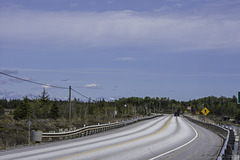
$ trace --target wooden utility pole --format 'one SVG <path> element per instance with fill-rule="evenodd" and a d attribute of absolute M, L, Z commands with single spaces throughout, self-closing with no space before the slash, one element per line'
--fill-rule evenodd
<path fill-rule="evenodd" d="M 69 121 L 71 121 L 71 86 L 69 86 Z"/>

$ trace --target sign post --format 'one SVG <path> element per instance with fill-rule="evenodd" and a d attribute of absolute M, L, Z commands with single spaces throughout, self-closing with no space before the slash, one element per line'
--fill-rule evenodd
<path fill-rule="evenodd" d="M 28 124 L 28 143 L 30 146 L 31 140 L 31 131 L 30 133 L 31 129 L 31 125 L 32 123 L 29 119 Z"/>
<path fill-rule="evenodd" d="M 238 97 L 237 104 L 240 104 L 240 92 L 238 92 Z"/>
<path fill-rule="evenodd" d="M 206 107 L 202 110 L 201 111 L 205 116 L 205 123 L 206 121 L 206 115 L 210 112 Z"/>

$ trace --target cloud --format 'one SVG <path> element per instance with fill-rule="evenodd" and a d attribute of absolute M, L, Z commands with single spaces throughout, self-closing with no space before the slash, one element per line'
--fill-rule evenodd
<path fill-rule="evenodd" d="M 169 11 L 171 9 L 167 6 L 165 5 L 157 9 L 153 9 L 153 12 L 160 12 Z"/>
<path fill-rule="evenodd" d="M 18 74 L 18 71 L 14 69 L 5 69 L 1 68 L 3 69 L 0 68 L 0 72 L 2 72 L 6 74 Z"/>
<path fill-rule="evenodd" d="M 26 82 L 22 80 L 19 79 L 11 78 L 10 77 L 9 82 L 20 83 Z M 30 81 L 34 81 L 30 78 L 24 77 L 26 78 L 22 78 L 22 79 Z"/>
<path fill-rule="evenodd" d="M 111 0 L 108 0 L 107 3 L 108 4 L 110 4 L 115 3 Z"/>
<path fill-rule="evenodd" d="M 116 99 L 112 97 L 108 98 L 112 101 L 114 101 Z"/>
<path fill-rule="evenodd" d="M 239 48 L 240 38 L 240 32 L 238 32 L 240 27 L 240 18 L 222 14 L 205 16 L 205 14 L 200 14 L 186 15 L 182 14 L 176 15 L 162 15 L 156 12 L 148 13 L 136 12 L 128 10 L 119 11 L 99 12 L 62 11 L 35 11 L 19 9 L 5 9 L 0 12 L 1 29 L 0 27 L 0 39 L 3 45 L 8 45 L 13 43 L 17 44 L 46 45 L 65 47 L 69 47 L 78 46 L 79 48 L 110 47 L 124 47 L 128 46 L 156 48 L 163 50 L 181 51 L 220 48 Z"/>
<path fill-rule="evenodd" d="M 177 3 L 175 6 L 178 8 L 182 8 L 183 5 L 181 3 Z"/>
<path fill-rule="evenodd" d="M 0 99 L 4 98 L 9 99 L 22 99 L 20 98 L 24 97 L 23 95 L 13 91 L 8 91 L 4 89 L 0 88 Z M 24 95 L 30 97 L 31 99 L 35 99 L 39 97 L 38 96 L 36 92 L 35 94 L 30 93 L 26 95 Z"/>
<path fill-rule="evenodd" d="M 43 69 L 25 68 L 10 68 L 10 70 L 15 70 L 15 69 L 22 72 L 35 72 L 33 73 L 40 72 L 44 72 L 56 74 L 59 73 L 70 74 L 68 73 L 75 74 L 102 74 L 119 73 L 125 73 L 129 70 L 123 69 L 105 68 L 96 68 L 82 69 L 73 70 L 55 69 Z M 82 81 L 76 80 L 76 81 L 68 79 L 61 79 L 58 81 L 65 82 L 71 82 L 78 83 Z M 23 78 L 25 79 L 33 81 L 35 81 L 35 80 L 28 78 Z"/>
<path fill-rule="evenodd" d="M 7 81 L 5 80 L 0 79 L 0 84 L 7 84 Z"/>
<path fill-rule="evenodd" d="M 70 6 L 74 8 L 78 6 L 80 4 L 78 3 L 70 3 Z"/>
<path fill-rule="evenodd" d="M 137 60 L 135 58 L 131 57 L 120 57 L 115 60 L 120 61 L 132 61 Z"/>
<path fill-rule="evenodd" d="M 47 85 L 42 85 L 42 88 L 48 89 L 51 88 L 50 84 L 45 84 Z"/>
<path fill-rule="evenodd" d="M 21 83 L 24 82 L 18 79 L 10 78 L 9 81 L 12 82 L 17 83 Z"/>
<path fill-rule="evenodd" d="M 62 82 L 70 82 L 70 79 L 61 79 L 63 80 L 59 80 Z"/>
<path fill-rule="evenodd" d="M 0 99 L 4 98 L 9 99 L 15 98 L 19 98 L 22 96 L 12 91 L 7 91 L 1 88 L 0 89 Z"/>
<path fill-rule="evenodd" d="M 85 88 L 95 89 L 99 89 L 103 88 L 99 85 L 93 83 L 91 84 L 87 84 L 83 87 Z"/>

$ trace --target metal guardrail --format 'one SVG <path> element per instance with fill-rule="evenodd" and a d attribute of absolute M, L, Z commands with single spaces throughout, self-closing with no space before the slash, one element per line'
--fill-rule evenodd
<path fill-rule="evenodd" d="M 223 160 L 227 159 L 227 156 L 224 154 L 229 151 L 228 150 L 227 146 L 229 141 L 229 137 L 230 133 L 229 130 L 225 129 L 227 132 L 227 137 L 226 135 L 225 140 L 224 145 L 223 145 L 220 153 L 217 160 Z"/>
<path fill-rule="evenodd" d="M 217 160 L 231 160 L 232 158 L 232 154 L 233 146 L 234 142 L 233 142 L 235 138 L 232 132 L 232 130 L 226 129 L 218 125 L 207 123 L 197 120 L 191 118 L 186 116 L 183 116 L 194 123 L 198 124 L 199 125 L 216 133 L 224 139 L 224 143 L 220 152 L 217 158 Z"/>
<path fill-rule="evenodd" d="M 125 121 L 118 122 L 105 124 L 97 125 L 88 126 L 71 131 L 64 132 L 52 133 L 42 133 L 42 138 L 60 138 L 58 139 L 67 138 L 80 137 L 89 135 L 106 131 L 112 129 L 121 127 L 137 122 L 144 120 L 150 119 L 161 116 L 163 115 L 152 115 L 150 116 L 149 116 L 138 118 L 133 119 Z"/>

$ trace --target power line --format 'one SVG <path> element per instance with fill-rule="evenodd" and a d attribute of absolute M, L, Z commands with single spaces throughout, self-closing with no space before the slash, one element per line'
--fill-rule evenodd
<path fill-rule="evenodd" d="M 66 87 L 51 85 L 42 83 L 29 80 L 14 76 L 1 72 L 0 73 L 0 74 L 13 78 L 23 81 L 35 84 L 43 86 L 46 86 L 54 88 L 64 89 L 68 89 L 68 87 Z"/>
<path fill-rule="evenodd" d="M 44 86 L 52 87 L 53 88 L 64 89 L 68 89 L 70 88 L 66 87 L 51 85 L 42 83 L 29 80 L 22 78 L 7 74 L 8 73 L 0 72 L 0 74 L 13 78 L 23 81 L 39 85 Z M 91 100 L 91 98 L 92 97 L 89 97 L 71 88 L 71 90 L 83 97 L 87 99 Z M 95 100 L 93 100 L 91 101 L 95 102 Z"/>
<path fill-rule="evenodd" d="M 94 103 L 95 101 L 96 100 L 92 100 L 91 97 L 86 96 L 73 89 L 71 90 L 85 98 L 93 101 Z"/>

